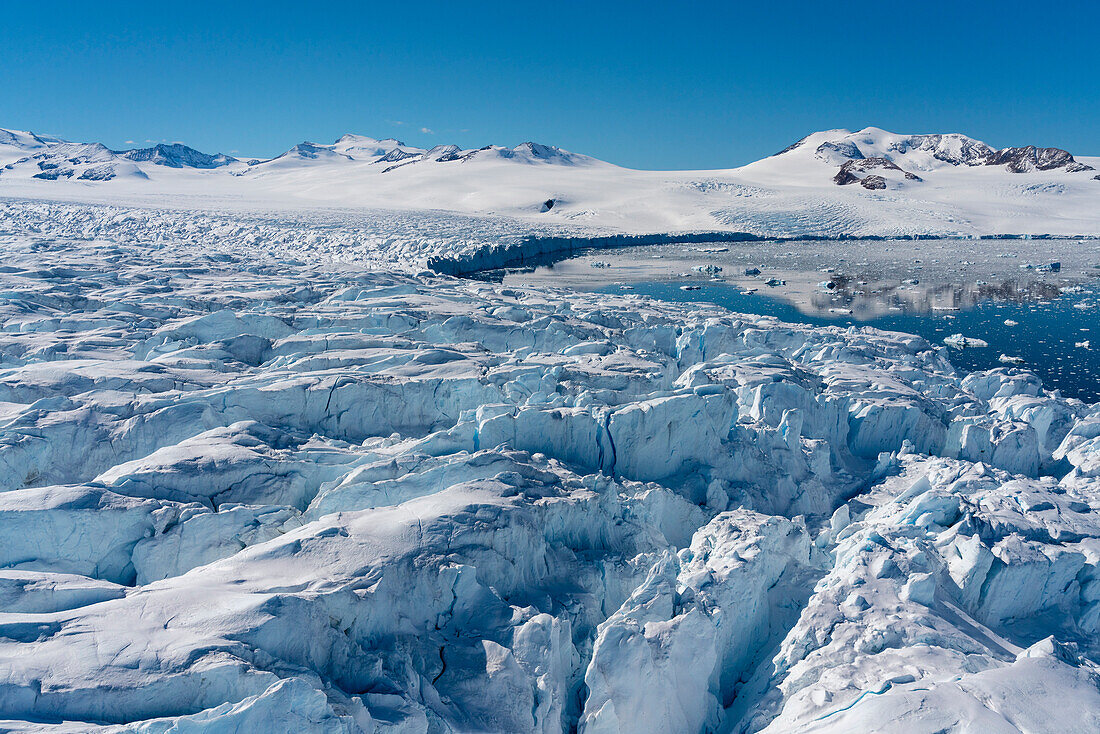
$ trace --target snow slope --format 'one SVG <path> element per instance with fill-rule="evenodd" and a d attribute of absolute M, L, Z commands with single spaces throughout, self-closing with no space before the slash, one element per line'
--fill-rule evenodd
<path fill-rule="evenodd" d="M 817 328 L 634 297 L 529 290 L 296 259 L 257 242 L 68 239 L 24 233 L 2 235 L 0 323 L 0 728 L 9 731 L 619 732 L 1092 732 L 1100 725 L 1100 406 L 1059 398 L 1016 369 L 959 376 L 939 349 L 916 337 L 864 329 Z"/>
<path fill-rule="evenodd" d="M 135 151 L 116 153 L 102 149 L 94 166 L 79 162 L 86 153 L 55 144 L 36 143 L 23 133 L 3 133 L 24 142 L 0 147 L 6 161 L 19 149 L 26 154 L 0 168 L 0 196 L 120 204 L 178 205 L 181 200 L 231 201 L 253 209 L 347 208 L 361 210 L 445 211 L 480 217 L 505 217 L 534 226 L 561 226 L 577 233 L 610 232 L 642 233 L 729 230 L 769 236 L 1050 234 L 1100 234 L 1100 181 L 1089 157 L 1078 160 L 1065 151 L 1024 147 L 999 150 L 961 135 L 900 135 L 869 127 L 857 132 L 836 130 L 814 133 L 782 153 L 737 169 L 708 171 L 637 171 L 537 143 L 466 150 L 444 145 L 427 150 L 351 134 L 330 145 L 305 142 L 268 161 L 206 156 L 195 151 L 182 155 Z M 843 185 L 836 181 L 846 163 L 849 170 Z"/>

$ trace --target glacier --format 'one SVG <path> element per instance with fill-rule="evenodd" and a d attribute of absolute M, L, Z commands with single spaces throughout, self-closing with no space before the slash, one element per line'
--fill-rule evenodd
<path fill-rule="evenodd" d="M 1046 390 L 1036 376 L 1011 367 L 966 375 L 953 369 L 945 349 L 914 336 L 865 328 L 811 327 L 711 307 L 464 280 L 415 269 L 429 254 L 476 253 L 509 222 L 430 213 L 364 216 L 359 230 L 346 230 L 318 212 L 298 223 L 80 203 L 7 201 L 0 242 L 0 579 L 0 730 L 18 732 L 320 731 L 419 734 L 454 732 L 1092 732 L 1100 721 L 1100 408 Z"/>

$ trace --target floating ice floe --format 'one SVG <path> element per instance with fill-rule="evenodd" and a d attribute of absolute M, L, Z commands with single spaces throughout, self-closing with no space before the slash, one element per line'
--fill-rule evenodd
<path fill-rule="evenodd" d="M 961 349 L 966 348 L 978 348 L 989 347 L 988 342 L 978 338 L 965 336 L 960 333 L 956 333 L 944 338 L 943 343 L 949 346 Z"/>

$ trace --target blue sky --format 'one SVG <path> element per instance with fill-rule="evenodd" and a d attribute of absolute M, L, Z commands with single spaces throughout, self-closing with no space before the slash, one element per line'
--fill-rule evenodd
<path fill-rule="evenodd" d="M 998 147 L 1031 143 L 1100 156 L 1100 2 L 752 2 L 554 2 L 228 3 L 0 3 L 0 127 L 36 130 L 120 148 L 152 141 L 182 141 L 200 149 L 269 157 L 304 139 L 329 143 L 344 132 L 397 137 L 411 144 L 456 143 L 465 147 L 536 140 L 638 168 L 712 168 L 736 166 L 772 153 L 815 129 L 874 126 L 902 132 L 964 132 Z"/>

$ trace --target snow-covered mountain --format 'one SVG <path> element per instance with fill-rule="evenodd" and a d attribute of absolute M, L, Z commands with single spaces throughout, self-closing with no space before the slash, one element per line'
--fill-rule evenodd
<path fill-rule="evenodd" d="M 464 149 L 450 144 L 422 149 L 394 140 L 347 134 L 332 144 L 304 142 L 269 160 L 241 160 L 225 155 L 208 155 L 179 144 L 116 152 L 98 144 L 81 145 L 15 131 L 0 131 L 0 195 L 124 202 L 137 196 L 146 201 L 184 196 L 220 197 L 264 207 L 342 207 L 436 211 L 502 216 L 584 230 L 647 232 L 734 230 L 770 236 L 835 235 L 973 235 L 1007 233 L 1100 234 L 1100 160 L 1076 157 L 1062 149 L 1027 146 L 998 149 L 960 134 L 898 135 L 874 127 L 858 131 L 832 130 L 811 134 L 780 153 L 736 169 L 703 171 L 639 171 L 537 143 Z"/>
<path fill-rule="evenodd" d="M 149 162 L 159 165 L 175 168 L 217 168 L 237 162 L 235 158 L 222 154 L 209 155 L 179 143 L 171 144 L 158 144 L 150 148 L 128 150 L 118 154 L 130 160 L 140 162 Z"/>
<path fill-rule="evenodd" d="M 379 140 L 365 136 L 348 134 L 329 146 L 304 141 L 271 160 L 255 162 L 249 173 L 259 178 L 273 171 L 363 163 L 376 164 L 378 168 L 373 170 L 355 169 L 360 176 L 391 172 L 415 164 L 445 163 L 500 160 L 526 164 L 542 163 L 572 166 L 599 163 L 595 159 L 532 142 L 526 142 L 513 148 L 494 146 L 465 150 L 455 145 L 439 145 L 429 149 L 412 147 L 394 139 Z M 455 177 L 456 186 L 462 177 L 461 173 L 450 171 Z"/>
<path fill-rule="evenodd" d="M 839 185 L 861 182 L 865 188 L 887 188 L 924 180 L 917 173 L 925 174 L 962 167 L 997 166 L 1011 173 L 1060 170 L 1069 173 L 1094 172 L 1094 167 L 1078 161 L 1067 151 L 1055 148 L 1016 147 L 997 150 L 980 141 L 958 134 L 899 135 L 876 128 L 868 128 L 854 133 L 842 129 L 811 134 L 782 151 L 774 157 L 794 161 L 808 172 L 814 170 L 818 161 L 839 167 L 833 181 Z"/>
<path fill-rule="evenodd" d="M 0 129 L 0 165 L 5 165 L 12 161 L 25 157 L 31 153 L 41 151 L 66 141 L 50 136 L 38 135 L 29 132 L 12 130 Z"/>
<path fill-rule="evenodd" d="M 99 143 L 74 143 L 55 137 L 37 135 L 29 132 L 0 129 L 0 176 L 7 174 L 8 179 L 28 178 L 50 181 L 68 180 L 105 182 L 120 179 L 150 180 L 146 167 L 154 166 L 178 169 L 214 169 L 238 163 L 237 159 L 223 154 L 208 155 L 180 143 L 158 144 L 153 147 L 114 151 Z"/>
<path fill-rule="evenodd" d="M 1022 173 L 1034 170 L 1064 169 L 1067 173 L 1094 170 L 1091 166 L 1076 162 L 1071 154 L 1062 149 L 1028 146 L 996 150 L 982 142 L 959 134 L 899 135 L 876 128 L 867 128 L 856 133 L 840 130 L 811 134 L 776 155 L 783 156 L 812 151 L 814 157 L 832 164 L 850 161 L 878 158 L 891 161 L 903 167 L 921 171 L 932 171 L 946 167 L 973 166 L 1004 166 L 1009 172 Z"/>

